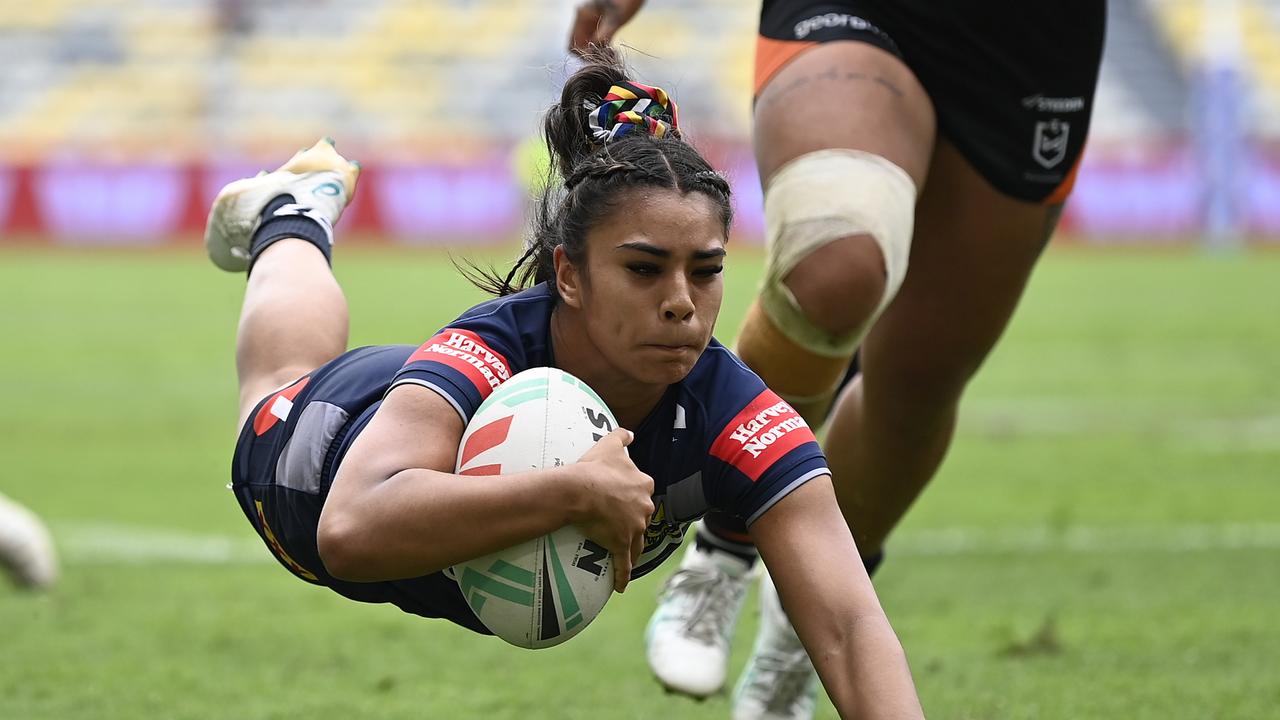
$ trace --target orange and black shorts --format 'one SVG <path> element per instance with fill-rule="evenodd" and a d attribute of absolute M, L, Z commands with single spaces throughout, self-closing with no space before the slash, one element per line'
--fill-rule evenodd
<path fill-rule="evenodd" d="M 798 54 L 819 43 L 844 40 L 870 43 L 900 58 L 914 73 L 935 105 L 939 133 L 948 139 L 997 190 L 1016 199 L 1048 203 L 1064 201 L 1071 189 L 1088 133 L 1105 33 L 1106 0 L 870 0 L 763 0 L 756 61 L 755 91 L 758 96 L 775 74 Z"/>

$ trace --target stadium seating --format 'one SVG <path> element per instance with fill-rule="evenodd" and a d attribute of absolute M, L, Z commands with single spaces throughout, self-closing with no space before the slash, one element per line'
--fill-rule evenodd
<path fill-rule="evenodd" d="M 37 157 L 47 153 L 199 158 L 211 146 L 250 156 L 329 133 L 374 155 L 410 158 L 515 141 L 533 131 L 535 114 L 548 100 L 564 70 L 562 48 L 573 3 L 568 0 L 366 0 L 357 4 L 326 0 L 47 0 L 0 3 L 0 60 L 9 69 L 0 79 L 0 154 L 9 158 Z M 621 34 L 643 76 L 677 91 L 688 123 L 718 137 L 746 138 L 755 4 L 726 0 L 656 3 Z M 1101 137 L 1178 132 L 1184 126 L 1188 76 L 1199 53 L 1207 20 L 1204 0 L 1111 0 L 1111 23 L 1096 131 Z M 1256 85 L 1258 129 L 1270 137 L 1280 133 L 1280 0 L 1240 0 L 1243 54 Z"/>
<path fill-rule="evenodd" d="M 64 170 L 89 173 L 104 188 L 112 188 L 117 173 L 139 171 L 160 187 L 171 176 L 184 187 L 169 193 L 174 225 L 197 230 L 210 186 L 329 135 L 338 139 L 344 152 L 380 169 L 367 175 L 365 196 L 379 197 L 377 172 L 417 174 L 414 181 L 442 187 L 438 199 L 457 191 L 477 202 L 469 222 L 486 233 L 495 204 L 514 223 L 517 203 L 492 199 L 522 192 L 509 169 L 572 65 L 564 48 L 576 0 L 9 0 L 0 7 L 0 234 L 46 229 L 58 213 L 46 210 Z M 1090 137 L 1090 168 L 1072 206 L 1081 216 L 1104 217 L 1089 201 L 1118 208 L 1111 183 L 1159 175 L 1177 179 L 1179 192 L 1152 193 L 1165 197 L 1196 197 L 1201 177 L 1190 156 L 1205 149 L 1196 124 L 1211 103 L 1199 103 L 1206 30 L 1238 7 L 1239 32 L 1222 45 L 1237 51 L 1246 88 L 1246 123 L 1256 142 L 1251 197 L 1256 228 L 1280 226 L 1280 213 L 1268 209 L 1280 174 L 1266 147 L 1280 147 L 1280 0 L 1108 0 L 1109 28 Z M 641 79 L 672 91 L 680 103 L 682 121 L 703 149 L 735 179 L 755 176 L 747 144 L 757 3 L 740 0 L 656 0 L 617 36 Z M 430 219 L 385 217 L 372 210 L 354 214 L 360 227 L 409 235 L 451 213 L 421 206 Z M 135 234 L 89 215 L 73 233 Z M 758 227 L 758 201 L 746 200 L 739 211 L 740 227 Z M 1198 217 L 1190 209 L 1178 228 L 1190 228 Z M 755 183 L 739 183 L 740 198 L 749 198 Z M 1133 188 L 1157 186 L 1134 180 Z"/>
<path fill-rule="evenodd" d="M 563 46 L 573 4 L 562 0 L 457 0 L 427 3 L 410 0 L 236 2 L 230 0 L 51 0 L 39 3 L 0 3 L 0 58 L 9 70 L 0 80 L 0 89 L 8 100 L 0 109 L 0 156 L 29 159 L 53 152 L 89 156 L 200 157 L 211 147 L 252 156 L 328 133 L 375 154 L 409 158 L 446 153 L 494 142 L 512 143 L 534 130 L 536 113 L 548 102 L 563 73 Z M 745 138 L 754 10 L 749 4 L 721 0 L 656 7 L 624 32 L 621 40 L 644 51 L 633 56 L 682 92 L 687 115 L 713 117 L 713 133 Z"/>
<path fill-rule="evenodd" d="M 1202 0 L 1146 0 L 1166 41 L 1179 59 L 1184 73 L 1194 73 L 1198 64 L 1208 56 L 1217 54 L 1236 59 L 1242 64 L 1245 80 L 1250 89 L 1249 100 L 1250 119 L 1254 133 L 1269 138 L 1280 137 L 1280 0 L 1234 0 L 1230 2 L 1206 2 Z M 1216 23 L 1222 23 L 1224 34 L 1214 41 L 1208 38 Z M 1239 15 L 1233 19 L 1227 11 L 1233 5 Z"/>

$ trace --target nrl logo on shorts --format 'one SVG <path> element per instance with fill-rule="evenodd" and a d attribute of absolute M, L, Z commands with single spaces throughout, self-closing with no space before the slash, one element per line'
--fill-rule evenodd
<path fill-rule="evenodd" d="M 1037 122 L 1035 128 L 1032 154 L 1037 163 L 1049 170 L 1056 166 L 1066 157 L 1070 123 L 1056 119 Z"/>

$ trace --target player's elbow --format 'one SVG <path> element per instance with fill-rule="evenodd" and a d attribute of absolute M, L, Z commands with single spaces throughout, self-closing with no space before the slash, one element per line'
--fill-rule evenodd
<path fill-rule="evenodd" d="M 317 552 L 329 575 L 337 579 L 352 582 L 365 582 L 380 579 L 368 576 L 374 563 L 366 549 L 367 541 L 366 533 L 362 532 L 359 522 L 350 513 L 326 507 L 321 516 L 317 531 Z"/>

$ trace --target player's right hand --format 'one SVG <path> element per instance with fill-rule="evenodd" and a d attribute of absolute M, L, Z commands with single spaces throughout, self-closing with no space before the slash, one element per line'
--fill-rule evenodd
<path fill-rule="evenodd" d="M 642 553 L 649 520 L 654 511 L 653 496 L 654 480 L 635 466 L 626 449 L 635 436 L 628 430 L 619 428 L 603 438 L 582 456 L 577 464 L 583 472 L 585 509 L 573 523 L 587 536 L 611 552 L 615 591 L 622 593 L 629 582 L 632 568 Z"/>
<path fill-rule="evenodd" d="M 577 7 L 569 45 L 570 50 L 580 54 L 585 53 L 591 45 L 604 46 L 608 45 L 617 31 L 634 17 L 643 5 L 644 0 L 583 0 Z"/>

